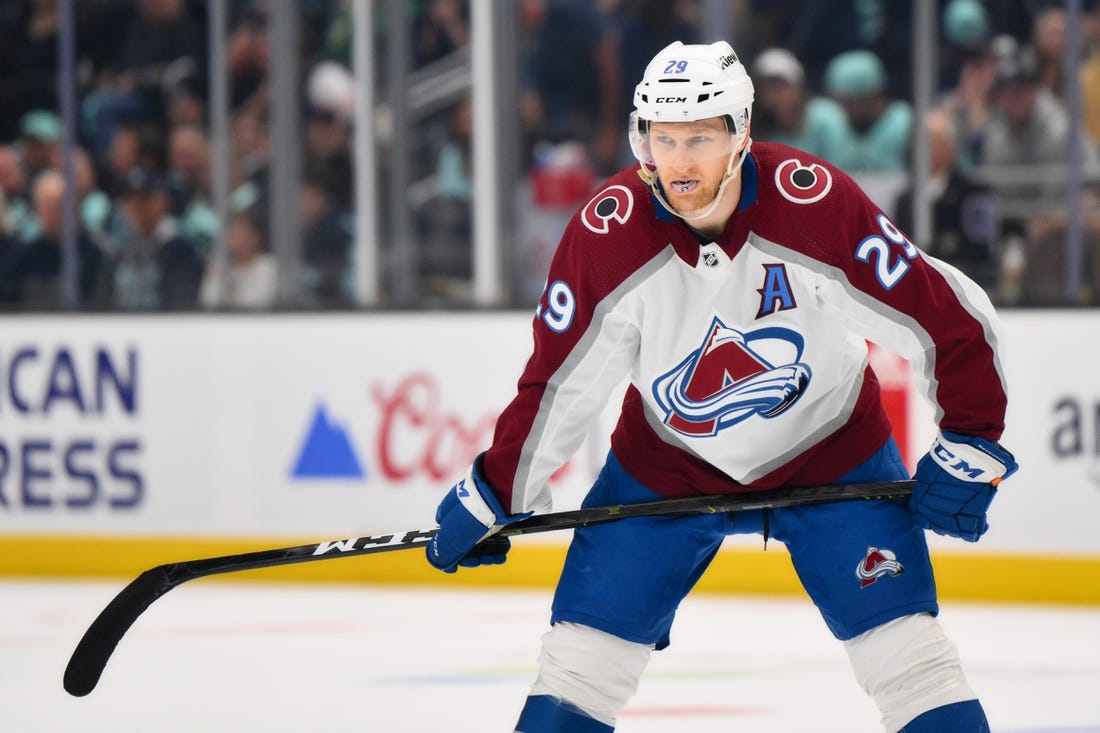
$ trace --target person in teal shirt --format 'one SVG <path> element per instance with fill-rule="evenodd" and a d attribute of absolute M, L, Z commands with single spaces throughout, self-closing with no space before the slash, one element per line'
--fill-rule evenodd
<path fill-rule="evenodd" d="M 804 68 L 795 55 L 786 49 L 775 47 L 763 51 L 753 63 L 752 72 L 758 88 L 753 127 L 754 139 L 790 145 L 839 165 L 848 137 L 848 122 L 843 108 L 831 98 L 811 94 L 806 85 Z"/>
<path fill-rule="evenodd" d="M 912 108 L 908 102 L 890 97 L 886 90 L 886 74 L 881 60 L 872 51 L 859 50 L 842 53 L 832 59 L 826 68 L 824 80 L 825 90 L 844 110 L 848 122 L 835 141 L 838 149 L 834 162 L 849 173 L 880 173 L 903 172 L 908 168 L 907 158 L 913 119 Z"/>

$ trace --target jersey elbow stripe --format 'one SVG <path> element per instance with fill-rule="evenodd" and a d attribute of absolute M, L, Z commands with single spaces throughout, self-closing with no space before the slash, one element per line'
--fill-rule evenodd
<path fill-rule="evenodd" d="M 629 294 L 635 291 L 646 281 L 676 260 L 676 253 L 671 243 L 619 284 L 595 304 L 588 325 L 566 357 L 547 381 L 529 432 L 521 448 L 512 489 L 512 512 L 525 511 L 530 507 L 545 503 L 540 498 L 546 491 L 546 483 L 550 475 L 566 461 L 581 441 L 584 436 L 561 436 L 561 432 L 578 419 L 572 413 L 579 408 L 585 412 L 584 423 L 598 412 L 603 403 L 582 404 L 578 397 L 569 392 L 574 381 L 584 381 L 589 375 L 585 370 L 586 365 L 593 364 L 600 368 L 612 354 L 603 352 L 605 348 L 612 348 L 616 342 L 610 338 L 609 318 Z M 598 384 L 587 387 L 606 388 L 605 395 L 626 375 L 614 375 L 615 384 L 607 384 L 607 376 Z"/>

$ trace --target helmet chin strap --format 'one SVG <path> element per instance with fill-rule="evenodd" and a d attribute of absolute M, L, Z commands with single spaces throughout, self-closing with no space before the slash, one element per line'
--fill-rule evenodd
<path fill-rule="evenodd" d="M 703 212 L 691 216 L 681 213 L 668 203 L 661 191 L 655 170 L 649 170 L 645 164 L 641 164 L 638 174 L 649 186 L 653 194 L 664 207 L 675 215 L 686 221 L 696 221 L 708 217 L 715 211 L 721 200 L 728 185 L 737 175 L 751 148 L 752 139 L 747 137 L 744 145 L 738 150 L 731 152 L 723 179 L 715 196 Z"/>

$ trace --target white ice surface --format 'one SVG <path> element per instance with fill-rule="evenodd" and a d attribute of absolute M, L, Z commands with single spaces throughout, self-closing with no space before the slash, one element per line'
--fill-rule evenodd
<path fill-rule="evenodd" d="M 124 582 L 0 582 L 0 730 L 13 733 L 180 733 L 341 731 L 483 733 L 510 731 L 534 673 L 539 641 L 548 621 L 549 592 L 450 591 L 362 586 L 275 585 L 202 580 L 179 587 L 152 605 L 121 642 L 96 689 L 86 698 L 71 698 L 60 685 L 65 664 L 85 628 Z M 670 649 L 655 654 L 638 693 L 620 718 L 620 733 L 723 731 L 738 733 L 874 733 L 881 731 L 876 710 L 851 677 L 846 657 L 808 601 L 701 596 L 691 596 L 681 608 Z M 945 604 L 941 621 L 960 648 L 970 681 L 981 695 L 995 733 L 1100 733 L 1100 609 Z"/>

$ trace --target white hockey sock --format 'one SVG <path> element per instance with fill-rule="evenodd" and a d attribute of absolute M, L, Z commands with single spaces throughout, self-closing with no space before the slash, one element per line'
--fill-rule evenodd
<path fill-rule="evenodd" d="M 938 621 L 930 614 L 922 613 L 899 618 L 874 628 L 844 643 L 857 679 L 876 702 L 882 715 L 885 729 L 892 733 L 899 730 L 918 715 L 949 704 L 971 700 L 977 697 L 964 678 L 955 645 L 946 638 Z"/>
<path fill-rule="evenodd" d="M 615 636 L 584 625 L 563 622 L 555 624 L 543 637 L 539 674 L 530 691 L 530 695 L 547 695 L 568 702 L 594 719 L 613 727 L 617 713 L 636 691 L 640 677 L 648 662 L 653 646 L 626 641 Z"/>

